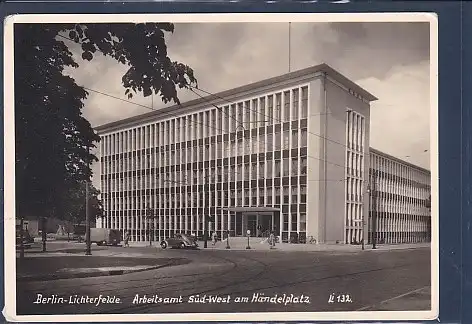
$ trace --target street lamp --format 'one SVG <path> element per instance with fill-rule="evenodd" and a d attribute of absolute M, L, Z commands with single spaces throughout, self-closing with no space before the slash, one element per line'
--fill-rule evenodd
<path fill-rule="evenodd" d="M 250 237 L 251 231 L 249 230 L 247 230 L 247 232 L 248 244 L 246 248 L 247 250 L 251 249 L 250 244 Z"/>
<path fill-rule="evenodd" d="M 366 249 L 365 248 L 365 213 L 362 213 L 362 224 L 363 228 L 362 233 L 362 250 Z M 370 183 L 367 187 L 367 191 L 366 191 L 368 195 L 368 212 L 370 215 L 371 204 L 370 206 L 371 195 L 370 197 L 371 192 L 370 187 Z"/>
<path fill-rule="evenodd" d="M 372 185 L 371 192 L 373 202 L 372 203 L 373 207 L 372 216 L 372 223 L 373 230 L 372 228 L 373 235 L 372 239 L 373 243 L 372 249 L 377 249 L 377 199 L 376 184 L 378 173 L 376 169 L 374 172 Z"/>
<path fill-rule="evenodd" d="M 227 235 L 226 240 L 227 243 L 226 248 L 226 249 L 230 249 L 229 241 L 229 237 L 230 233 L 228 229 L 226 232 Z"/>
<path fill-rule="evenodd" d="M 89 194 L 90 196 L 89 187 L 89 182 L 87 179 L 85 183 L 86 187 L 86 199 L 85 203 L 86 221 L 86 248 L 85 255 L 92 255 L 91 250 L 91 224 L 89 200 Z M 90 153 L 90 149 L 88 152 Z"/>
<path fill-rule="evenodd" d="M 154 212 L 155 211 L 148 207 L 147 210 L 148 229 L 149 241 L 149 246 L 152 246 L 153 228 L 153 221 L 155 217 Z"/>

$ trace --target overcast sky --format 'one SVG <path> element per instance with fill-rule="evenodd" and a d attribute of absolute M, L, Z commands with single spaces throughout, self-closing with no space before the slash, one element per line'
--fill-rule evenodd
<path fill-rule="evenodd" d="M 322 63 L 328 64 L 379 98 L 371 107 L 371 146 L 387 153 L 429 169 L 429 154 L 423 151 L 429 150 L 430 128 L 429 86 L 430 42 L 429 23 L 291 23 L 291 71 Z M 200 88 L 213 93 L 229 89 L 252 82 L 283 74 L 288 72 L 288 23 L 191 23 L 175 25 L 175 32 L 166 37 L 170 58 L 189 65 L 194 69 Z M 84 62 L 79 56 L 75 56 L 80 68 L 68 72 L 81 85 L 125 99 L 121 78 L 127 68 L 113 60 L 98 56 L 91 62 Z M 86 118 L 95 126 L 147 112 L 148 109 L 90 92 L 84 111 Z M 183 90 L 178 93 L 181 101 L 198 98 L 192 92 Z M 132 101 L 151 106 L 152 100 L 137 94 Z M 158 97 L 154 97 L 154 109 L 164 106 Z"/>

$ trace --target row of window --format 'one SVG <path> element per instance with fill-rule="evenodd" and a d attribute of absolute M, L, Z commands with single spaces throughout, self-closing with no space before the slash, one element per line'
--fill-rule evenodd
<path fill-rule="evenodd" d="M 218 183 L 223 182 L 262 179 L 268 179 L 281 177 L 306 175 L 307 171 L 307 157 L 300 157 L 300 159 L 295 157 L 291 159 L 286 158 L 281 160 L 276 160 L 272 163 L 263 163 L 265 162 L 240 164 L 233 166 L 216 167 L 207 169 L 191 170 L 187 170 L 157 174 L 153 174 L 130 176 L 124 176 L 119 178 L 105 177 L 102 183 L 102 192 L 133 190 L 139 190 L 147 188 L 161 188 L 171 186 L 174 184 L 181 185 L 187 185 L 209 183 Z"/>
<path fill-rule="evenodd" d="M 248 129 L 306 118 L 308 114 L 308 87 L 288 89 L 283 91 L 221 107 L 220 109 L 213 108 L 205 111 L 149 125 L 118 133 L 103 136 L 101 147 L 104 156 L 139 149 L 172 144 L 194 139 L 198 139 L 244 129 Z"/>
<path fill-rule="evenodd" d="M 387 214 L 378 212 L 377 215 L 377 227 L 378 231 L 385 232 L 414 232 L 427 231 L 430 227 L 431 216 L 413 214 L 409 215 L 401 214 Z M 373 211 L 371 214 L 371 219 L 374 215 Z M 372 226 L 372 218 L 370 221 L 370 226 Z"/>
<path fill-rule="evenodd" d="M 116 210 L 143 210 L 148 207 L 153 208 L 160 205 L 160 208 L 175 208 L 178 206 L 232 206 L 269 205 L 274 204 L 306 203 L 306 186 L 301 186 L 285 186 L 272 188 L 272 187 L 248 190 L 238 190 L 220 191 L 209 193 L 198 192 L 183 194 L 185 193 L 175 193 L 168 195 L 145 196 L 114 198 L 105 198 L 104 203 L 107 211 Z"/>
<path fill-rule="evenodd" d="M 388 193 L 401 196 L 405 196 L 419 199 L 423 199 L 427 198 L 431 191 L 426 188 L 428 187 L 420 187 L 413 184 L 401 183 L 396 182 L 389 180 L 381 178 L 376 178 L 375 184 L 372 178 L 371 185 L 372 189 L 379 193 Z"/>
<path fill-rule="evenodd" d="M 346 144 L 349 149 L 359 152 L 363 153 L 365 144 L 365 117 L 358 113 L 354 111 L 348 110 L 347 114 L 346 123 Z"/>
<path fill-rule="evenodd" d="M 403 178 L 408 180 L 412 180 L 418 183 L 426 185 L 430 185 L 430 174 L 424 171 L 416 169 L 412 167 L 379 155 L 375 153 L 371 153 L 370 158 L 370 165 L 371 169 Z"/>
<path fill-rule="evenodd" d="M 345 193 L 346 197 L 345 201 L 345 222 L 346 226 L 345 239 L 346 244 L 357 240 L 360 233 L 358 228 L 362 226 L 364 191 L 364 151 L 366 134 L 365 131 L 365 117 L 356 111 L 348 110 L 346 118 L 346 174 Z"/>
<path fill-rule="evenodd" d="M 203 161 L 240 156 L 247 154 L 253 154 L 264 153 L 302 147 L 307 147 L 307 129 L 284 131 L 280 133 L 270 134 L 264 139 L 264 135 L 250 137 L 249 140 L 244 141 L 242 138 L 237 141 L 216 143 L 196 146 L 182 150 L 173 150 L 169 152 L 164 152 L 154 155 L 150 153 L 134 156 L 124 156 L 117 160 L 108 160 L 102 162 L 103 168 L 103 174 L 113 173 L 119 170 L 132 170 L 148 169 L 152 166 L 167 166 L 188 163 L 192 161 Z"/>

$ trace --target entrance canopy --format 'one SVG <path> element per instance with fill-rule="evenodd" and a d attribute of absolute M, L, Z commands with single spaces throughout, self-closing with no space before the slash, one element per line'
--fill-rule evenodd
<path fill-rule="evenodd" d="M 232 212 L 252 213 L 263 212 L 271 212 L 278 211 L 281 209 L 270 207 L 231 207 L 224 209 L 224 210 Z"/>

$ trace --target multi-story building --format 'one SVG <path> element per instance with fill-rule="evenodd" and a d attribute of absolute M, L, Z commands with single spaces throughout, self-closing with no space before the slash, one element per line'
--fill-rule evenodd
<path fill-rule="evenodd" d="M 370 153 L 370 207 L 368 232 L 369 230 L 369 243 L 371 243 L 375 232 L 377 242 L 384 243 L 404 243 L 429 242 L 431 238 L 431 214 L 430 209 L 431 189 L 430 185 L 431 177 L 430 171 L 371 148 Z"/>
<path fill-rule="evenodd" d="M 301 241 L 311 240 L 318 242 L 358 242 L 362 237 L 368 208 L 366 192 L 368 188 L 370 103 L 375 97 L 325 64 L 323 64 L 184 103 L 97 127 L 100 137 L 101 188 L 106 217 L 96 222 L 98 227 L 116 228 L 131 233 L 131 240 L 139 241 L 161 240 L 179 231 L 199 235 L 214 230 L 220 235 L 229 230 L 231 236 L 259 235 L 263 232 L 273 230 L 286 242 L 297 235 Z"/>

